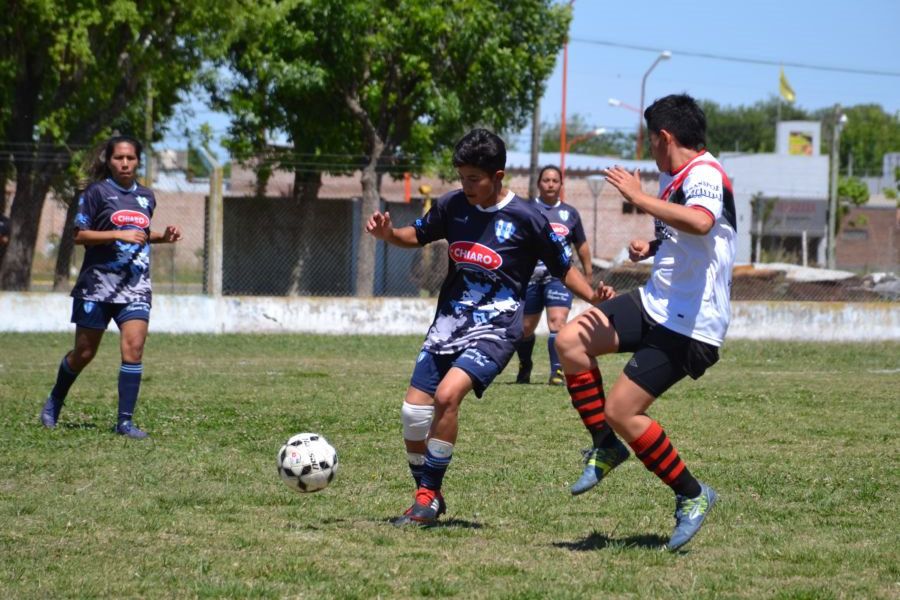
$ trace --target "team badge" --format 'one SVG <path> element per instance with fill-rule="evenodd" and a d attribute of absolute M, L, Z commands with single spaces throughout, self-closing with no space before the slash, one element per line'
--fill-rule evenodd
<path fill-rule="evenodd" d="M 564 209 L 563 209 L 558 212 L 558 213 L 560 217 L 563 221 L 567 221 L 569 217 L 570 214 L 568 210 Z"/>
<path fill-rule="evenodd" d="M 495 234 L 497 239 L 501 242 L 505 242 L 511 238 L 515 231 L 515 226 L 510 222 L 500 219 L 495 222 Z"/>
<path fill-rule="evenodd" d="M 149 199 L 145 197 L 141 196 L 136 196 L 136 200 L 137 202 L 141 207 L 142 208 L 146 209 L 149 205 Z"/>

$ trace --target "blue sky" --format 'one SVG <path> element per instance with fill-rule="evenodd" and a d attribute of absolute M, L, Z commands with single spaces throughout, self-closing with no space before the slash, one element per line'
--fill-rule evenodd
<path fill-rule="evenodd" d="M 687 52 L 785 63 L 785 73 L 796 94 L 798 106 L 809 110 L 840 103 L 846 106 L 874 102 L 895 115 L 900 108 L 900 0 L 777 0 L 701 2 L 642 0 L 633 4 L 591 0 L 575 0 L 568 50 L 567 115 L 579 114 L 592 127 L 637 129 L 638 113 L 607 104 L 611 96 L 633 106 L 639 105 L 641 78 L 662 50 L 671 50 L 672 58 L 659 63 L 647 79 L 646 103 L 669 93 L 682 92 L 727 105 L 748 105 L 778 93 L 779 66 L 703 58 L 683 54 Z M 554 123 L 560 120 L 562 92 L 562 52 L 541 104 L 542 121 Z M 211 113 L 194 103 L 196 125 L 209 121 L 218 137 L 226 132 L 228 117 Z M 798 67 L 791 64 L 895 73 L 885 76 Z M 512 144 L 524 150 L 529 142 L 527 130 L 511 138 Z M 163 145 L 184 146 L 177 136 L 170 136 Z M 614 46 L 610 44 L 648 48 L 644 51 Z"/>
<path fill-rule="evenodd" d="M 567 115 L 580 114 L 591 127 L 637 129 L 638 113 L 607 104 L 610 97 L 638 107 L 642 77 L 663 49 L 672 51 L 672 58 L 659 63 L 647 78 L 645 101 L 679 91 L 727 105 L 748 105 L 778 93 L 779 66 L 727 61 L 680 55 L 680 51 L 758 60 L 895 73 L 889 77 L 785 66 L 785 74 L 796 94 L 796 105 L 809 110 L 839 104 L 878 103 L 890 113 L 900 112 L 900 4 L 899 0 L 856 0 L 852 2 L 829 0 L 758 0 L 751 2 L 681 2 L 645 0 L 631 4 L 592 0 L 575 0 L 568 50 Z M 542 121 L 558 123 L 561 115 L 562 83 L 562 59 L 560 55 L 541 104 Z M 590 41 L 647 47 L 654 50 L 634 50 L 597 44 Z M 527 131 L 514 140 L 520 146 L 526 143 Z"/>

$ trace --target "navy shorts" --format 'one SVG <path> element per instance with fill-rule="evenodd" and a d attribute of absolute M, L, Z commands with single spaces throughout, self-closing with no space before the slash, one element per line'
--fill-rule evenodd
<path fill-rule="evenodd" d="M 571 310 L 573 299 L 573 295 L 560 279 L 551 276 L 547 282 L 531 283 L 530 282 L 526 290 L 524 313 L 528 315 L 538 314 L 542 312 L 545 307 L 563 307 Z"/>
<path fill-rule="evenodd" d="M 673 331 L 653 321 L 644 308 L 638 290 L 634 290 L 630 293 L 615 297 L 600 304 L 598 308 L 608 317 L 619 338 L 618 352 L 634 352 L 623 372 L 634 382 L 654 397 L 658 397 L 687 375 L 696 380 L 719 359 L 717 347 Z"/>
<path fill-rule="evenodd" d="M 149 322 L 150 314 L 150 304 L 146 302 L 116 303 L 99 302 L 77 298 L 73 298 L 73 304 L 71 322 L 81 327 L 100 330 L 106 330 L 111 319 L 120 327 L 125 322 L 132 320 L 143 320 Z"/>
<path fill-rule="evenodd" d="M 471 347 L 460 352 L 452 354 L 436 354 L 423 350 L 419 354 L 410 381 L 411 386 L 433 397 L 440 382 L 452 367 L 456 367 L 466 372 L 470 377 L 473 383 L 473 390 L 479 399 L 486 389 L 506 365 L 497 363 L 489 356 L 475 347 Z"/>

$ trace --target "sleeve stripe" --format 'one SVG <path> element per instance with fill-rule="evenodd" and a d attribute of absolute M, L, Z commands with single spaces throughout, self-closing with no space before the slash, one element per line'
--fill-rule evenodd
<path fill-rule="evenodd" d="M 713 223 L 715 222 L 715 217 L 711 211 L 705 207 L 698 205 L 692 205 L 687 208 L 689 208 L 701 211 L 707 214 L 710 218 Z"/>

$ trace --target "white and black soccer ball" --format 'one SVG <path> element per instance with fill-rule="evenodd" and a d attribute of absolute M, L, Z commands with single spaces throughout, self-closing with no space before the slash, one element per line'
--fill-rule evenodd
<path fill-rule="evenodd" d="M 338 471 L 339 462 L 337 452 L 324 437 L 316 433 L 300 433 L 291 437 L 281 448 L 276 456 L 278 472 L 281 478 L 289 488 L 298 493 L 304 493 L 320 491 L 329 485 Z"/>

